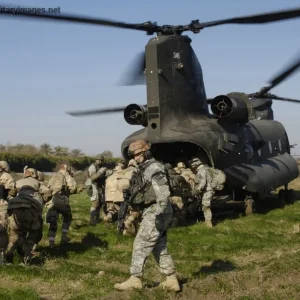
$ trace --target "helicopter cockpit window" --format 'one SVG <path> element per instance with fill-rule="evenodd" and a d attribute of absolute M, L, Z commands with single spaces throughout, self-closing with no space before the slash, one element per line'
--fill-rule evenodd
<path fill-rule="evenodd" d="M 248 144 L 246 144 L 245 147 L 245 151 L 247 155 L 247 159 L 251 159 L 253 155 L 254 152 L 252 146 Z"/>
<path fill-rule="evenodd" d="M 272 149 L 273 151 L 272 146 L 272 144 L 270 140 L 268 144 L 269 144 L 269 150 L 272 155 Z"/>

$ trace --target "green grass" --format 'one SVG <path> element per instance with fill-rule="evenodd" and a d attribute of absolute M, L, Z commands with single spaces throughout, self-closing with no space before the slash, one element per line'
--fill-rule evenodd
<path fill-rule="evenodd" d="M 70 197 L 74 219 L 70 230 L 71 244 L 58 246 L 50 250 L 47 245 L 47 224 L 44 229 L 44 238 L 40 244 L 41 265 L 27 267 L 19 265 L 17 258 L 14 265 L 0 266 L 0 299 L 74 299 L 82 300 L 99 299 L 108 296 L 104 299 L 231 299 L 249 300 L 256 299 L 300 299 L 300 250 L 299 245 L 300 203 L 273 210 L 264 215 L 260 214 L 220 221 L 213 229 L 206 228 L 204 224 L 200 223 L 185 227 L 170 228 L 168 235 L 169 250 L 175 261 L 183 290 L 177 295 L 154 288 L 155 282 L 163 280 L 152 256 L 146 265 L 144 280 L 146 286 L 144 290 L 127 293 L 114 291 L 113 285 L 128 278 L 133 238 L 120 236 L 116 232 L 116 224 L 99 224 L 94 227 L 89 225 L 90 200 L 84 192 Z M 57 242 L 60 240 L 60 220 Z M 105 271 L 104 276 L 99 276 L 99 271 Z"/>

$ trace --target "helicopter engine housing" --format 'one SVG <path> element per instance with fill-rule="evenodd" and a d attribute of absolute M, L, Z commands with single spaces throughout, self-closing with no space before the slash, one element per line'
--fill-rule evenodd
<path fill-rule="evenodd" d="M 147 127 L 148 123 L 148 110 L 146 105 L 142 106 L 143 105 L 133 104 L 129 104 L 124 110 L 124 118 L 127 123 L 131 125 L 140 125 L 144 127 Z"/>
<path fill-rule="evenodd" d="M 253 107 L 250 101 L 247 96 L 239 93 L 233 93 L 228 95 L 220 95 L 214 98 L 211 103 L 211 109 L 213 113 L 218 119 L 222 119 L 225 121 L 232 123 L 245 124 L 250 120 L 252 113 Z"/>

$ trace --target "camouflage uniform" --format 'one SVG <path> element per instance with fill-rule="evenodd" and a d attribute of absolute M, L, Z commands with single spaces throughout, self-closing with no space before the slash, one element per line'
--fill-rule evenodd
<path fill-rule="evenodd" d="M 139 172 L 132 178 L 142 178 L 142 186 L 138 187 L 134 186 L 134 181 L 130 182 L 130 193 L 133 199 L 131 199 L 134 204 L 140 204 L 144 209 L 142 216 L 142 221 L 138 232 L 134 242 L 131 265 L 130 269 L 131 277 L 126 281 L 120 284 L 115 284 L 115 288 L 119 290 L 128 290 L 134 288 L 142 288 L 141 276 L 143 275 L 145 262 L 152 251 L 157 262 L 160 266 L 161 273 L 167 276 L 166 281 L 160 284 L 161 287 L 178 291 L 180 288 L 175 273 L 176 272 L 173 260 L 167 249 L 167 230 L 172 220 L 172 207 L 169 200 L 170 192 L 164 166 L 153 158 L 151 158 L 150 145 L 147 141 L 139 140 L 129 145 L 129 155 L 133 156 L 139 165 Z M 136 187 L 140 194 L 133 197 L 134 189 Z"/>
<path fill-rule="evenodd" d="M 9 173 L 10 169 L 9 164 L 5 161 L 0 161 L 0 266 L 3 262 L 4 254 L 8 245 L 7 225 L 8 221 L 7 206 L 8 208 L 8 200 L 17 194 L 17 191 L 15 185 L 15 181 Z"/>
<path fill-rule="evenodd" d="M 119 182 L 123 179 L 121 173 L 123 169 L 122 170 L 122 166 L 118 165 L 113 169 L 113 174 L 109 176 L 106 180 L 105 185 L 105 192 L 106 210 L 107 212 L 103 218 L 104 222 L 111 222 L 118 213 L 120 204 L 124 201 L 123 196 L 123 192 L 122 185 L 123 183 Z M 129 178 L 128 181 L 129 183 Z"/>
<path fill-rule="evenodd" d="M 8 212 L 9 216 L 8 221 L 9 243 L 7 248 L 7 252 L 6 256 L 8 261 L 12 261 L 15 248 L 17 248 L 20 255 L 24 253 L 24 257 L 25 263 L 32 258 L 32 251 L 34 246 L 40 239 L 41 217 L 43 209 L 43 205 L 44 201 L 42 195 L 48 193 L 50 189 L 43 187 L 37 179 L 37 173 L 35 169 L 29 168 L 24 171 L 24 178 L 17 181 L 15 186 L 18 190 L 18 195 L 15 197 L 9 200 L 8 207 Z"/>
<path fill-rule="evenodd" d="M 199 181 L 198 185 L 196 186 L 195 195 L 200 195 L 202 192 L 202 208 L 205 220 L 205 222 L 208 227 L 212 227 L 212 221 L 211 202 L 213 198 L 214 194 L 214 191 L 211 185 L 212 179 L 212 178 L 208 169 L 206 165 L 203 164 L 199 158 L 193 158 L 191 162 L 191 167 L 196 170 L 196 175 Z"/>
<path fill-rule="evenodd" d="M 193 172 L 192 170 L 186 167 L 185 163 L 181 162 L 180 161 L 177 165 L 177 172 L 185 179 L 189 186 L 191 191 L 195 190 L 196 187 L 199 182 L 198 178 L 197 177 Z M 196 197 L 188 197 L 184 198 L 184 207 L 182 211 L 183 217 L 186 218 L 188 214 L 189 216 L 194 217 L 199 209 L 199 205 L 195 198 Z"/>
<path fill-rule="evenodd" d="M 48 185 L 52 193 L 53 197 L 46 205 L 48 209 L 46 216 L 46 221 L 49 225 L 48 239 L 51 247 L 55 245 L 55 239 L 57 231 L 57 224 L 60 213 L 63 218 L 61 242 L 67 242 L 71 240 L 67 236 L 72 219 L 72 215 L 71 208 L 69 204 L 69 198 L 70 194 L 75 194 L 77 186 L 75 180 L 70 174 L 70 167 L 66 165 L 62 165 L 59 171 L 54 175 L 50 179 Z"/>
<path fill-rule="evenodd" d="M 190 196 L 191 190 L 190 186 L 189 185 L 183 177 L 175 171 L 172 167 L 172 165 L 167 163 L 165 166 L 167 172 L 168 178 L 171 194 L 170 201 L 172 204 L 173 210 L 174 212 L 172 226 L 181 225 L 182 225 L 185 218 L 185 214 L 183 212 L 184 207 L 186 204 L 186 197 Z"/>
<path fill-rule="evenodd" d="M 45 184 L 44 180 L 44 176 L 42 172 L 41 171 L 37 171 L 37 180 L 39 181 L 40 185 L 40 191 L 43 198 L 43 204 L 44 204 L 51 200 L 52 196 L 52 192 L 51 191 Z M 37 240 L 35 245 L 33 249 L 36 250 L 36 248 L 38 244 L 42 239 L 43 235 L 43 230 L 44 220 L 42 215 L 43 214 L 39 215 L 39 220 L 41 225 L 40 228 L 39 235 L 37 236 Z"/>
<path fill-rule="evenodd" d="M 130 206 L 129 204 L 128 209 L 128 213 L 125 218 L 124 222 L 124 226 L 123 235 L 130 235 L 134 236 L 137 234 L 138 228 L 138 223 L 142 215 L 142 214 L 138 207 L 136 206 Z M 134 159 L 131 159 L 128 164 L 128 166 L 126 170 L 127 174 L 131 178 L 133 173 L 137 171 L 137 165 Z"/>
<path fill-rule="evenodd" d="M 100 168 L 103 158 L 101 159 L 97 159 L 94 163 L 89 166 L 88 171 L 88 178 L 85 183 L 87 193 L 92 203 L 90 211 L 90 224 L 94 225 L 99 222 L 100 212 L 101 206 L 103 202 L 104 198 L 105 181 L 108 174 L 106 174 L 107 169 L 104 167 Z"/>

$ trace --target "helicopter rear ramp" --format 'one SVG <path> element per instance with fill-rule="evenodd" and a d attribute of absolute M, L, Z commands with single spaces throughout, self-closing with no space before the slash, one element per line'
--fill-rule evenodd
<path fill-rule="evenodd" d="M 289 154 L 285 152 L 285 154 L 276 156 L 272 158 L 267 159 L 256 164 L 246 164 L 236 165 L 225 169 L 226 176 L 228 181 L 232 183 L 237 184 L 242 186 L 244 190 L 252 193 L 256 193 L 262 196 L 266 195 L 269 192 L 283 185 L 287 184 L 291 181 L 295 179 L 299 176 L 299 170 L 298 165 L 295 159 Z"/>

